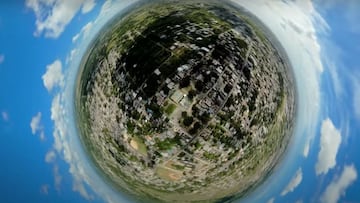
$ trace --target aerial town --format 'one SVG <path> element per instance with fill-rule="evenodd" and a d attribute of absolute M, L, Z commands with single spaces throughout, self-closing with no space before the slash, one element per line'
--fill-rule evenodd
<path fill-rule="evenodd" d="M 244 192 L 250 187 L 260 181 L 274 166 L 285 148 L 292 125 L 294 110 L 294 99 L 293 82 L 288 72 L 288 65 L 283 57 L 278 54 L 273 44 L 265 38 L 261 30 L 248 23 L 249 19 L 235 14 L 226 8 L 212 5 L 178 3 L 180 4 L 155 4 L 131 14 L 118 23 L 95 44 L 86 63 L 79 90 L 80 119 L 85 123 L 79 126 L 84 140 L 94 161 L 116 185 L 130 193 L 143 194 L 164 201 L 176 201 L 181 194 L 182 201 L 211 201 Z"/>

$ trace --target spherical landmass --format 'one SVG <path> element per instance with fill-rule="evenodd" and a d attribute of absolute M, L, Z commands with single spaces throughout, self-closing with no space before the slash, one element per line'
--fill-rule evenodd
<path fill-rule="evenodd" d="M 84 58 L 79 76 L 76 97 L 76 107 L 81 138 L 93 161 L 111 183 L 121 191 L 134 195 L 141 199 L 156 200 L 168 202 L 218 201 L 241 196 L 265 179 L 279 160 L 287 146 L 294 118 L 294 88 L 290 68 L 285 58 L 267 37 L 267 33 L 248 16 L 224 2 L 200 1 L 156 1 L 149 3 L 141 4 L 125 15 L 117 18 L 101 33 Z"/>

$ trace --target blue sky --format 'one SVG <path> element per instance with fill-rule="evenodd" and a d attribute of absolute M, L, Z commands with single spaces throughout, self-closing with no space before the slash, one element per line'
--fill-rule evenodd
<path fill-rule="evenodd" d="M 80 60 L 91 40 L 108 20 L 133 2 L 129 0 L 111 1 L 79 0 L 74 1 L 56 0 L 49 1 L 37 0 L 28 0 L 23 2 L 11 3 L 0 3 L 0 137 L 1 166 L 0 171 L 0 202 L 86 202 L 122 202 L 127 201 L 99 177 L 81 147 L 73 120 L 72 92 Z M 335 0 L 257 1 L 231 0 L 246 8 L 266 24 L 281 42 L 287 53 L 294 69 L 299 95 L 299 112 L 294 136 L 287 155 L 271 177 L 248 198 L 249 202 L 360 202 L 358 174 L 360 162 L 356 155 L 359 151 L 360 138 L 357 134 L 360 130 L 360 61 L 358 60 L 360 51 L 360 3 L 356 0 L 350 0 L 345 3 Z"/>

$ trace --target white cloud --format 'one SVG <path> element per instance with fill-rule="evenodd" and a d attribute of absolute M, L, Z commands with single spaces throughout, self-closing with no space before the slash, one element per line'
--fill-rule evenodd
<path fill-rule="evenodd" d="M 358 119 L 360 119 L 360 90 L 359 92 L 360 85 L 360 81 L 358 76 L 360 76 L 360 74 L 354 74 L 352 79 L 353 89 L 353 107 L 355 114 Z"/>
<path fill-rule="evenodd" d="M 296 85 L 303 87 L 303 90 L 311 90 L 300 92 L 299 98 L 303 99 L 298 106 L 302 107 L 299 112 L 300 116 L 299 122 L 304 129 L 311 129 L 304 132 L 308 135 L 314 135 L 313 129 L 316 125 L 320 100 L 319 85 L 319 78 L 323 69 L 320 58 L 320 47 L 316 38 L 316 30 L 313 22 L 315 18 L 322 23 L 316 23 L 317 29 L 327 26 L 317 14 L 312 6 L 311 1 L 298 1 L 294 3 L 287 4 L 282 1 L 271 1 L 272 5 L 263 0 L 252 1 L 240 0 L 232 0 L 241 4 L 266 22 L 265 23 L 275 34 L 277 38 L 282 39 L 281 42 L 288 54 L 297 76 L 297 81 L 304 82 Z M 81 149 L 81 144 L 74 139 L 78 136 L 73 136 L 76 131 L 71 128 L 72 123 L 70 119 L 73 112 L 69 112 L 68 107 L 72 103 L 71 99 L 63 99 L 69 96 L 73 87 L 69 81 L 75 81 L 74 77 L 77 73 L 80 62 L 79 57 L 75 57 L 74 61 L 71 62 L 65 87 L 60 88 L 63 92 L 60 95 L 56 95 L 53 100 L 51 113 L 51 117 L 55 124 L 54 137 L 55 142 L 54 147 L 61 157 L 69 164 L 74 183 L 73 189 L 80 192 L 85 198 L 90 198 L 91 196 L 86 189 L 85 184 L 89 186 L 97 193 L 103 197 L 108 202 L 128 202 L 121 197 L 104 182 L 87 162 Z M 80 36 L 74 36 L 74 40 L 79 42 L 77 55 L 81 56 L 86 52 L 86 48 L 104 24 L 109 20 L 128 6 L 138 1 L 132 0 L 112 1 L 110 0 L 105 2 L 102 6 L 99 16 L 93 21 L 91 30 L 88 37 L 80 42 Z M 295 25 L 302 31 L 294 30 Z M 280 26 L 284 23 L 286 30 Z M 295 3 L 302 3 L 301 7 Z M 307 98 L 313 98 L 309 101 Z"/>
<path fill-rule="evenodd" d="M 41 141 L 45 141 L 45 134 L 43 130 L 42 130 L 39 135 L 39 137 Z"/>
<path fill-rule="evenodd" d="M 310 140 L 307 140 L 304 147 L 303 152 L 303 156 L 306 158 L 308 156 L 310 148 Z"/>
<path fill-rule="evenodd" d="M 105 1 L 101 8 L 98 18 L 102 18 L 101 17 L 106 15 L 107 14 L 113 13 L 112 12 L 112 8 L 116 8 L 118 6 L 114 4 L 116 3 L 111 0 L 106 0 L 108 1 Z"/>
<path fill-rule="evenodd" d="M 5 58 L 6 57 L 2 54 L 0 54 L 0 64 L 2 64 L 4 62 Z"/>
<path fill-rule="evenodd" d="M 69 163 L 70 167 L 69 171 L 73 177 L 73 190 L 78 192 L 85 198 L 89 200 L 94 198 L 86 189 L 84 185 L 85 182 L 88 182 L 89 177 L 87 176 L 81 164 L 77 154 L 72 152 L 69 145 L 74 144 L 69 141 L 69 129 L 67 124 L 67 116 L 65 116 L 66 112 L 64 109 L 63 103 L 61 95 L 57 94 L 54 98 L 52 103 L 51 112 L 51 119 L 54 121 L 55 127 L 53 134 L 55 140 L 54 147 L 57 153 L 61 154 L 65 161 Z M 56 180 L 56 175 L 54 172 Z"/>
<path fill-rule="evenodd" d="M 89 164 L 85 153 L 81 149 L 83 147 L 77 137 L 73 135 L 77 133 L 73 120 L 73 114 L 69 110 L 69 106 L 73 105 L 72 99 L 65 99 L 73 96 L 71 92 L 72 92 L 81 58 L 72 56 L 77 55 L 81 56 L 86 52 L 86 48 L 90 42 L 95 36 L 98 31 L 102 28 L 105 23 L 120 12 L 125 8 L 130 5 L 137 2 L 137 0 L 125 0 L 121 1 L 106 1 L 103 5 L 99 15 L 93 22 L 92 30 L 89 33 L 89 37 L 83 37 L 79 44 L 73 53 L 69 53 L 67 61 L 70 68 L 66 75 L 66 80 L 60 88 L 60 92 L 54 96 L 51 109 L 51 118 L 54 123 L 54 129 L 53 133 L 54 141 L 54 151 L 69 164 L 69 171 L 73 178 L 73 190 L 78 192 L 86 199 L 93 199 L 94 197 L 86 186 L 90 186 L 91 189 L 103 197 L 106 202 L 128 202 L 115 191 L 109 187 Z"/>
<path fill-rule="evenodd" d="M 54 151 L 52 150 L 51 150 L 48 152 L 47 153 L 45 157 L 45 161 L 48 163 L 51 163 L 55 161 L 56 157 L 56 155 Z"/>
<path fill-rule="evenodd" d="M 274 203 L 275 199 L 273 196 L 272 198 L 271 198 L 266 202 L 269 203 Z"/>
<path fill-rule="evenodd" d="M 88 23 L 84 26 L 83 27 L 79 33 L 75 35 L 72 39 L 73 44 L 74 43 L 82 36 L 84 38 L 88 37 L 90 31 L 93 26 L 93 22 L 90 22 Z"/>
<path fill-rule="evenodd" d="M 59 171 L 59 169 L 58 165 L 54 164 L 53 168 L 54 180 L 55 189 L 59 192 L 60 192 L 61 185 L 62 179 L 62 177 Z"/>
<path fill-rule="evenodd" d="M 292 178 L 288 184 L 282 192 L 281 191 L 281 196 L 285 196 L 287 193 L 292 192 L 294 191 L 297 186 L 301 183 L 303 177 L 302 174 L 302 170 L 300 167 L 296 172 L 296 173 Z"/>
<path fill-rule="evenodd" d="M 9 121 L 9 116 L 7 112 L 4 111 L 0 114 L 2 115 L 2 119 L 6 122 Z"/>
<path fill-rule="evenodd" d="M 340 72 L 343 75 L 345 67 L 343 63 L 341 62 L 343 58 L 344 54 L 344 51 L 339 48 L 337 44 L 335 44 L 333 40 L 328 40 L 330 39 L 323 38 L 321 42 L 322 42 L 322 46 L 327 50 L 323 52 L 323 59 L 324 65 L 325 63 L 328 71 L 329 71 L 331 78 L 331 84 L 333 87 L 332 89 L 334 90 L 335 94 L 338 99 L 343 98 L 343 92 L 344 88 L 342 83 L 342 79 L 339 74 Z"/>
<path fill-rule="evenodd" d="M 74 59 L 78 54 L 78 49 L 75 48 L 71 50 L 66 59 L 66 64 L 68 64 L 74 60 Z"/>
<path fill-rule="evenodd" d="M 360 14 L 358 8 L 359 10 L 360 2 L 357 0 L 348 0 L 347 3 L 347 9 L 345 13 L 344 11 L 345 17 L 345 18 L 347 21 L 349 26 L 349 30 L 354 33 L 356 34 L 360 34 L 360 26 L 358 22 L 358 19 L 360 19 Z"/>
<path fill-rule="evenodd" d="M 329 169 L 333 168 L 336 164 L 336 158 L 339 147 L 341 143 L 341 136 L 339 130 L 335 128 L 335 127 L 332 122 L 328 117 L 327 119 L 322 122 L 321 130 L 320 145 L 320 150 L 318 156 L 317 162 L 315 168 L 317 176 L 318 175 L 327 173 Z"/>
<path fill-rule="evenodd" d="M 90 12 L 94 8 L 95 4 L 95 0 L 33 0 L 26 0 L 26 6 L 31 9 L 35 13 L 36 19 L 36 27 L 35 36 L 38 36 L 45 32 L 45 37 L 55 38 L 59 37 L 65 28 L 79 11 L 81 8 L 81 13 L 84 14 Z"/>
<path fill-rule="evenodd" d="M 243 0 L 230 0 L 241 5 L 261 20 L 272 32 L 285 50 L 288 57 L 294 73 L 296 85 L 298 87 L 297 107 L 298 105 L 297 120 L 297 127 L 294 132 L 296 141 L 302 143 L 302 139 L 307 139 L 311 143 L 316 134 L 316 128 L 319 122 L 319 111 L 321 102 L 320 85 L 321 75 L 324 69 L 321 54 L 321 47 L 317 35 L 320 32 L 329 32 L 329 27 L 326 22 L 315 9 L 311 0 L 283 1 L 278 1 L 256 0 L 251 1 Z M 296 149 L 304 146 L 300 145 L 291 150 L 299 151 L 304 149 Z"/>
<path fill-rule="evenodd" d="M 82 8 L 82 13 L 87 13 L 91 11 L 95 6 L 96 5 L 95 0 L 86 0 L 88 1 L 84 1 Z"/>
<path fill-rule="evenodd" d="M 327 187 L 321 197 L 321 202 L 326 203 L 334 203 L 338 202 L 341 196 L 345 195 L 345 192 L 348 187 L 357 179 L 357 173 L 356 168 L 352 165 L 348 165 L 344 167 L 344 169 L 341 174 L 340 177 L 335 177 L 332 181 Z"/>
<path fill-rule="evenodd" d="M 325 11 L 329 9 L 336 9 L 340 7 L 343 12 L 337 12 L 338 17 L 342 17 L 344 19 L 343 23 L 348 26 L 347 27 L 350 31 L 357 34 L 360 33 L 360 26 L 358 22 L 359 17 L 360 19 L 360 14 L 358 11 L 359 5 L 360 7 L 360 2 L 357 0 L 348 0 L 344 1 L 332 0 L 316 0 L 316 4 L 321 6 Z"/>
<path fill-rule="evenodd" d="M 30 126 L 33 136 L 34 135 L 37 133 L 39 133 L 39 136 L 40 140 L 44 141 L 45 139 L 44 126 L 41 124 L 41 120 L 42 116 L 41 112 L 39 112 L 31 119 Z"/>
<path fill-rule="evenodd" d="M 50 91 L 55 87 L 57 86 L 62 87 L 64 84 L 64 76 L 62 72 L 62 64 L 60 60 L 55 60 L 53 63 L 47 66 L 47 70 L 45 74 L 42 77 L 44 85 L 48 91 Z"/>
<path fill-rule="evenodd" d="M 32 131 L 32 134 L 35 134 L 44 127 L 41 126 L 41 119 L 42 115 L 41 112 L 38 112 L 31 120 L 30 126 Z"/>

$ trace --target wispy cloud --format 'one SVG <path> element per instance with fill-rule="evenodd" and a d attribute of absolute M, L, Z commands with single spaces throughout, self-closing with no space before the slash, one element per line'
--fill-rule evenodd
<path fill-rule="evenodd" d="M 326 188 L 320 199 L 322 203 L 334 203 L 339 202 L 340 197 L 345 194 L 346 189 L 357 179 L 357 173 L 356 168 L 352 165 L 346 165 L 343 170 L 340 176 L 335 176 L 332 181 Z"/>
<path fill-rule="evenodd" d="M 137 2 L 137 0 L 124 0 L 122 1 L 106 1 L 102 7 L 99 16 L 84 27 L 81 32 L 81 36 L 75 37 L 74 41 L 78 42 L 76 47 L 69 53 L 66 64 L 70 66 L 70 70 L 66 75 L 66 84 L 62 75 L 61 66 L 61 61 L 57 60 L 53 64 L 48 66 L 49 73 L 47 77 L 43 76 L 45 86 L 50 92 L 56 86 L 61 87 L 55 90 L 56 93 L 53 99 L 51 109 L 51 118 L 54 123 L 54 129 L 53 133 L 54 141 L 53 149 L 49 151 L 45 159 L 54 164 L 54 174 L 56 182 L 61 182 L 61 177 L 58 172 L 57 161 L 51 161 L 53 156 L 52 151 L 69 164 L 69 171 L 73 178 L 73 190 L 78 192 L 86 199 L 90 200 L 94 198 L 94 194 L 92 194 L 87 186 L 89 186 L 100 195 L 108 202 L 124 202 L 124 198 L 119 197 L 117 193 L 110 189 L 107 184 L 103 182 L 93 169 L 87 162 L 84 152 L 81 151 L 81 144 L 74 135 L 76 131 L 70 120 L 73 112 L 69 112 L 69 106 L 73 105 L 71 99 L 67 99 L 71 94 L 76 73 L 80 63 L 79 57 L 73 57 L 77 55 L 81 56 L 86 52 L 86 48 L 92 39 L 105 23 L 129 5 Z M 61 67 L 54 70 L 50 70 L 55 67 Z M 84 37 L 88 32 L 89 36 Z M 57 74 L 57 77 L 50 77 Z"/>
<path fill-rule="evenodd" d="M 359 78 L 360 74 L 358 73 L 353 73 L 352 81 L 353 91 L 353 100 L 352 102 L 355 115 L 359 120 L 360 118 L 360 92 L 359 90 L 360 86 L 360 82 Z"/>
<path fill-rule="evenodd" d="M 320 98 L 319 79 L 323 69 L 320 54 L 320 48 L 316 36 L 317 29 L 322 28 L 326 30 L 326 24 L 316 12 L 312 5 L 311 1 L 300 1 L 292 2 L 288 4 L 283 1 L 271 1 L 271 2 L 260 0 L 255 1 L 237 0 L 232 0 L 242 5 L 258 16 L 275 34 L 277 38 L 282 39 L 281 43 L 288 54 L 298 81 L 302 81 L 300 85 L 303 90 L 310 90 L 300 92 L 299 98 L 303 98 L 300 103 L 303 111 L 299 111 L 300 117 L 300 125 L 306 130 L 302 133 L 312 136 L 315 131 L 315 127 L 318 121 L 318 111 L 320 104 Z M 70 173 L 72 174 L 74 182 L 73 186 L 74 190 L 78 191 L 85 197 L 90 194 L 86 189 L 85 185 L 89 185 L 92 189 L 102 196 L 106 201 L 123 202 L 118 200 L 119 197 L 101 181 L 94 181 L 98 176 L 91 176 L 92 170 L 84 160 L 73 138 L 73 133 L 67 125 L 70 112 L 67 112 L 66 102 L 72 102 L 65 99 L 67 91 L 66 88 L 60 88 L 64 91 L 54 97 L 52 107 L 52 119 L 55 124 L 54 136 L 56 152 L 70 165 Z M 85 51 L 83 47 L 87 47 L 90 41 L 105 23 L 112 17 L 124 8 L 129 5 L 137 1 L 125 0 L 123 1 L 106 1 L 103 5 L 99 15 L 92 23 L 89 29 L 89 37 L 84 39 L 79 36 L 74 35 L 74 41 L 79 42 L 77 48 L 77 53 L 80 57 Z M 72 69 L 68 75 L 74 75 L 78 69 L 80 61 L 77 56 L 70 65 Z M 322 23 L 316 24 L 316 30 L 313 22 L 315 18 Z M 313 98 L 309 101 L 307 98 Z M 80 192 L 84 189 L 86 192 Z"/>
<path fill-rule="evenodd" d="M 345 67 L 343 63 L 342 62 L 344 56 L 344 52 L 333 40 L 333 39 L 322 38 L 321 43 L 322 41 L 323 53 L 323 61 L 326 66 L 328 71 L 329 71 L 331 78 L 331 84 L 337 98 L 339 99 L 344 97 L 343 92 L 344 92 L 344 88 L 342 83 L 343 75 Z"/>
<path fill-rule="evenodd" d="M 78 49 L 74 48 L 75 49 L 72 49 L 66 58 L 66 64 L 68 64 L 74 60 L 74 59 L 78 54 Z"/>
<path fill-rule="evenodd" d="M 275 199 L 273 196 L 272 198 L 271 198 L 266 202 L 269 203 L 274 203 Z"/>
<path fill-rule="evenodd" d="M 40 190 L 41 194 L 48 195 L 50 186 L 47 184 L 45 184 L 41 186 Z"/>
<path fill-rule="evenodd" d="M 64 83 L 64 76 L 62 72 L 62 64 L 60 60 L 55 60 L 52 64 L 48 65 L 47 68 L 46 72 L 42 77 L 44 85 L 49 92 L 52 91 L 53 88 L 57 86 L 62 87 L 63 87 Z"/>
<path fill-rule="evenodd" d="M 83 13 L 87 13 L 91 11 L 95 6 L 96 5 L 95 0 L 85 0 L 83 4 L 81 12 Z"/>
<path fill-rule="evenodd" d="M 360 26 L 358 22 L 358 19 L 360 19 L 360 14 L 358 9 L 360 5 L 360 2 L 357 0 L 337 1 L 339 0 L 315 0 L 316 4 L 326 11 L 332 9 L 336 9 L 336 12 L 339 18 L 341 18 L 340 17 L 344 19 L 343 23 L 348 27 L 349 31 L 353 32 L 354 33 L 360 33 Z"/>
<path fill-rule="evenodd" d="M 286 194 L 295 190 L 295 188 L 299 186 L 301 182 L 303 177 L 302 174 L 302 170 L 300 167 L 296 172 L 296 173 L 292 178 L 288 184 L 281 193 L 281 196 L 285 196 Z"/>
<path fill-rule="evenodd" d="M 2 64 L 5 60 L 5 56 L 2 54 L 0 54 L 0 64 Z"/>
<path fill-rule="evenodd" d="M 7 122 L 8 120 L 9 122 L 9 116 L 7 112 L 6 111 L 2 111 L 4 112 L 1 112 L 1 114 L 3 121 Z"/>
<path fill-rule="evenodd" d="M 47 153 L 45 157 L 45 161 L 48 163 L 53 163 L 55 161 L 56 157 L 56 155 L 54 151 L 52 150 L 48 152 Z"/>
<path fill-rule="evenodd" d="M 298 110 L 297 123 L 298 129 L 294 132 L 303 138 L 300 139 L 305 139 L 312 144 L 316 134 L 316 128 L 319 122 L 319 111 L 321 103 L 320 85 L 321 75 L 324 71 L 324 67 L 322 61 L 321 48 L 317 34 L 320 32 L 328 33 L 330 28 L 326 22 L 316 10 L 311 0 L 295 1 L 275 1 L 257 0 L 253 1 L 241 0 L 230 0 L 241 5 L 259 18 L 274 34 L 284 48 L 293 70 L 296 84 L 298 88 L 298 99 L 297 103 L 299 111 Z M 310 151 L 311 144 L 304 152 Z M 307 156 L 307 153 L 302 154 Z"/>
<path fill-rule="evenodd" d="M 334 123 L 333 125 L 332 121 L 328 118 L 322 122 L 321 130 L 320 145 L 320 150 L 318 154 L 318 158 L 317 161 L 315 168 L 316 172 L 317 175 L 324 174 L 325 174 L 332 168 L 336 165 L 336 158 L 341 142 L 341 136 L 339 130 L 335 128 Z"/>
<path fill-rule="evenodd" d="M 31 119 L 30 126 L 33 136 L 34 135 L 38 133 L 40 138 L 40 140 L 44 140 L 45 138 L 44 127 L 41 122 L 41 118 L 42 116 L 41 112 L 39 112 Z"/>
<path fill-rule="evenodd" d="M 308 157 L 309 152 L 310 148 L 310 140 L 307 140 L 304 147 L 303 151 L 303 155 L 304 157 Z"/>
<path fill-rule="evenodd" d="M 73 43 L 77 42 L 81 39 L 88 41 L 87 39 L 90 34 L 90 32 L 93 32 L 94 25 L 104 24 L 103 23 L 105 22 L 102 20 L 106 20 L 109 19 L 109 16 L 114 16 L 114 15 L 118 10 L 119 12 L 119 7 L 121 7 L 124 5 L 129 3 L 129 0 L 125 1 L 121 2 L 122 1 L 118 1 L 106 0 L 101 7 L 100 12 L 98 16 L 95 20 L 89 22 L 83 26 L 79 33 L 75 34 L 72 39 Z"/>
<path fill-rule="evenodd" d="M 60 192 L 61 188 L 62 176 L 59 171 L 59 168 L 57 164 L 54 164 L 53 168 L 54 180 L 55 189 L 59 192 Z"/>
<path fill-rule="evenodd" d="M 78 192 L 85 198 L 89 200 L 94 198 L 87 190 L 83 183 L 89 183 L 89 178 L 83 168 L 82 161 L 79 160 L 78 154 L 73 151 L 71 147 L 74 144 L 71 139 L 69 141 L 69 128 L 67 124 L 68 117 L 66 115 L 62 98 L 60 94 L 57 94 L 54 98 L 52 103 L 51 112 L 51 119 L 54 121 L 55 127 L 53 134 L 55 141 L 54 146 L 54 150 L 63 157 L 66 162 L 70 164 L 69 172 L 73 175 L 73 190 Z M 47 157 L 50 161 L 53 155 L 51 151 L 47 153 Z M 59 179 L 57 176 L 61 176 L 57 173 L 54 172 L 55 180 Z M 58 165 L 55 163 L 54 168 Z M 61 180 L 60 178 L 59 184 L 60 185 Z"/>
<path fill-rule="evenodd" d="M 35 134 L 38 130 L 42 129 L 42 126 L 40 125 L 41 117 L 42 116 L 41 112 L 38 112 L 31 120 L 30 126 L 32 131 L 32 134 Z"/>
<path fill-rule="evenodd" d="M 88 23 L 82 28 L 80 32 L 75 35 L 72 39 L 73 44 L 74 43 L 82 36 L 84 38 L 88 37 L 89 33 L 89 32 L 91 29 L 93 25 L 93 22 L 90 22 Z"/>
<path fill-rule="evenodd" d="M 34 32 L 35 36 L 40 36 L 43 32 L 45 35 L 45 37 L 58 38 L 77 13 L 81 10 L 81 13 L 84 14 L 90 12 L 94 8 L 95 4 L 95 0 L 74 0 L 70 1 L 66 0 L 53 0 L 49 1 L 41 0 L 26 0 L 26 7 L 30 9 L 35 13 L 36 19 L 36 31 Z"/>

